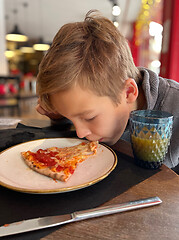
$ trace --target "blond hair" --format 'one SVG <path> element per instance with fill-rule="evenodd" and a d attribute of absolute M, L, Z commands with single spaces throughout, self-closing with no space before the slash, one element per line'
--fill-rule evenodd
<path fill-rule="evenodd" d="M 39 67 L 39 72 L 37 78 L 37 92 L 39 95 L 46 108 L 52 110 L 52 107 L 49 96 L 58 91 L 68 90 L 77 83 L 82 89 L 89 89 L 99 96 L 109 96 L 113 102 L 118 103 L 120 102 L 118 97 L 120 92 L 124 89 L 125 81 L 129 78 L 134 78 L 138 84 L 140 77 L 139 71 L 134 64 L 127 40 L 123 37 L 114 25 L 110 20 L 102 16 L 96 11 L 91 11 L 86 14 L 85 21 L 66 24 L 58 31 L 48 52 L 43 58 Z"/>

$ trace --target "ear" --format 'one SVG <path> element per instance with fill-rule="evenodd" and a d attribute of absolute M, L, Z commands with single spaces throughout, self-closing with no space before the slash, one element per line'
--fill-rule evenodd
<path fill-rule="evenodd" d="M 130 78 L 126 80 L 125 87 L 125 94 L 127 103 L 134 103 L 136 100 L 138 96 L 139 90 L 138 92 L 138 87 L 134 79 Z"/>

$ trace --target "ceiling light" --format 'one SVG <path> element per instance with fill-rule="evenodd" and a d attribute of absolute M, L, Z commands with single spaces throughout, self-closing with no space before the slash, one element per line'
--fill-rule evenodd
<path fill-rule="evenodd" d="M 50 47 L 50 45 L 46 43 L 44 43 L 42 38 L 40 38 L 40 41 L 36 44 L 33 45 L 34 50 L 39 51 L 47 51 Z"/>
<path fill-rule="evenodd" d="M 14 57 L 15 54 L 14 51 L 10 50 L 6 50 L 5 53 L 6 58 L 10 59 L 10 58 Z"/>
<path fill-rule="evenodd" d="M 24 43 L 22 46 L 21 44 L 20 51 L 23 53 L 33 53 L 36 51 L 34 49 L 29 42 Z"/>
<path fill-rule="evenodd" d="M 39 21 L 41 26 L 39 30 L 39 33 L 41 30 L 41 34 L 40 37 L 39 42 L 33 45 L 34 50 L 39 51 L 47 51 L 50 47 L 51 46 L 43 41 L 43 36 L 42 38 L 43 34 L 43 20 L 42 22 L 43 18 L 42 19 L 43 15 L 42 17 L 43 11 L 42 13 L 43 9 L 43 5 L 41 1 L 42 0 L 39 0 L 39 13 L 40 21 Z"/>
<path fill-rule="evenodd" d="M 20 32 L 18 26 L 19 25 L 15 25 L 13 31 L 6 35 L 6 40 L 11 41 L 22 42 L 26 42 L 28 39 L 28 37 Z"/>
<path fill-rule="evenodd" d="M 113 17 L 114 16 L 119 16 L 121 12 L 121 8 L 116 4 L 114 4 L 112 10 Z"/>
<path fill-rule="evenodd" d="M 154 60 L 151 62 L 151 66 L 155 68 L 159 68 L 161 66 L 161 62 L 158 60 Z"/>
<path fill-rule="evenodd" d="M 156 22 L 152 21 L 151 21 L 149 25 L 149 34 L 152 36 L 161 35 L 163 30 L 163 26 L 160 24 Z"/>
<path fill-rule="evenodd" d="M 24 46 L 20 48 L 21 52 L 26 53 L 34 53 L 35 52 L 33 48 L 28 46 Z"/>
<path fill-rule="evenodd" d="M 116 25 L 114 26 L 118 28 L 119 24 L 117 21 L 114 21 L 113 24 Z"/>
<path fill-rule="evenodd" d="M 50 46 L 47 44 L 34 44 L 33 46 L 34 50 L 39 51 L 47 51 L 48 50 Z"/>

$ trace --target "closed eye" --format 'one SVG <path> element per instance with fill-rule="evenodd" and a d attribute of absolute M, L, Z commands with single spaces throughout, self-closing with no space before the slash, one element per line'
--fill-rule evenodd
<path fill-rule="evenodd" d="M 96 117 L 95 115 L 94 117 L 86 119 L 84 120 L 88 122 L 90 121 L 93 121 Z"/>

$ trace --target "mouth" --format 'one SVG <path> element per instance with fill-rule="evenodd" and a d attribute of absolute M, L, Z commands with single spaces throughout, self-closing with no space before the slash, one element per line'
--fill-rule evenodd
<path fill-rule="evenodd" d="M 103 142 L 104 138 L 102 138 L 97 141 L 102 142 Z"/>
<path fill-rule="evenodd" d="M 103 138 L 97 139 L 93 139 L 85 138 L 89 141 L 93 141 L 104 142 L 105 139 Z"/>

